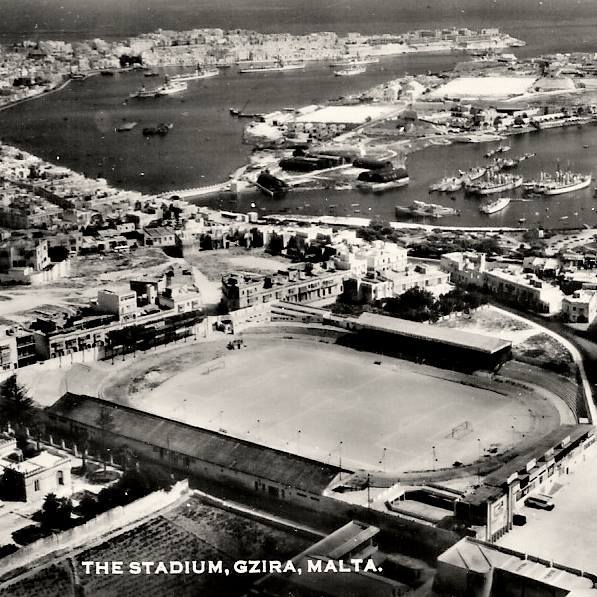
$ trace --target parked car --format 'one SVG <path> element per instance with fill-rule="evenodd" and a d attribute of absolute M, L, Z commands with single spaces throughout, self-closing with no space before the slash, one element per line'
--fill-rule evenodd
<path fill-rule="evenodd" d="M 547 510 L 553 510 L 555 506 L 553 500 L 550 496 L 543 494 L 536 494 L 529 497 L 525 500 L 525 505 L 528 507 Z"/>

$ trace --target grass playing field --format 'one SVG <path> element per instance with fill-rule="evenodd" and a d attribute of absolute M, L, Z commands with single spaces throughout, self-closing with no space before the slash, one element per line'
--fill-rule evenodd
<path fill-rule="evenodd" d="M 456 461 L 470 464 L 492 448 L 502 451 L 520 441 L 557 422 L 544 415 L 538 417 L 520 399 L 430 376 L 399 360 L 323 344 L 275 339 L 267 346 L 252 346 L 228 352 L 220 359 L 185 369 L 146 394 L 130 397 L 131 406 L 171 418 L 326 462 L 352 467 L 393 472 L 449 467 Z"/>

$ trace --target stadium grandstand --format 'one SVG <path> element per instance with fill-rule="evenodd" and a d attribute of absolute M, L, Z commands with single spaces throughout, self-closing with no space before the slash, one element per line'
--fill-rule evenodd
<path fill-rule="evenodd" d="M 463 370 L 468 372 L 478 370 L 495 371 L 511 357 L 512 342 L 494 337 L 452 329 L 366 312 L 361 314 L 358 318 L 337 316 L 326 310 L 284 303 L 279 303 L 272 307 L 272 321 L 281 322 L 295 321 L 307 324 L 319 324 L 337 327 L 353 332 L 349 337 L 345 337 L 342 342 L 362 350 L 386 354 L 405 359 L 449 369 Z"/>

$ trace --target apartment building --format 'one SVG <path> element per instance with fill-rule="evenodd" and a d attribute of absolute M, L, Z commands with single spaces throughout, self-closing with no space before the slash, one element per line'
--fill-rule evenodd
<path fill-rule="evenodd" d="M 335 270 L 314 266 L 312 271 L 293 269 L 270 275 L 264 275 L 245 272 L 234 272 L 226 274 L 222 278 L 222 291 L 231 311 L 261 303 L 265 303 L 277 300 L 299 303 L 306 303 L 325 298 L 338 296 L 342 293 L 344 274 Z"/>
<path fill-rule="evenodd" d="M 597 315 L 597 292 L 589 290 L 577 290 L 570 296 L 565 296 L 562 300 L 562 318 L 566 321 L 574 323 L 592 323 Z"/>

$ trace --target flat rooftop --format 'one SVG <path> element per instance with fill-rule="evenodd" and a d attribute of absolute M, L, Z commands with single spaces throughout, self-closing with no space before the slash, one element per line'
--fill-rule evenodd
<path fill-rule="evenodd" d="M 534 580 L 551 587 L 571 591 L 592 589 L 593 585 L 591 580 L 573 572 L 528 559 L 526 555 L 509 549 L 503 548 L 469 538 L 464 538 L 439 556 L 438 562 L 449 564 L 456 567 L 481 574 L 485 574 L 495 569 L 506 570 L 521 577 Z M 596 589 L 586 595 L 597 595 Z"/>
<path fill-rule="evenodd" d="M 506 340 L 480 334 L 467 332 L 450 328 L 444 328 L 422 323 L 414 322 L 408 320 L 365 312 L 355 321 L 360 325 L 378 331 L 394 333 L 415 338 L 432 340 L 461 348 L 468 348 L 491 354 L 510 347 L 512 343 Z"/>

